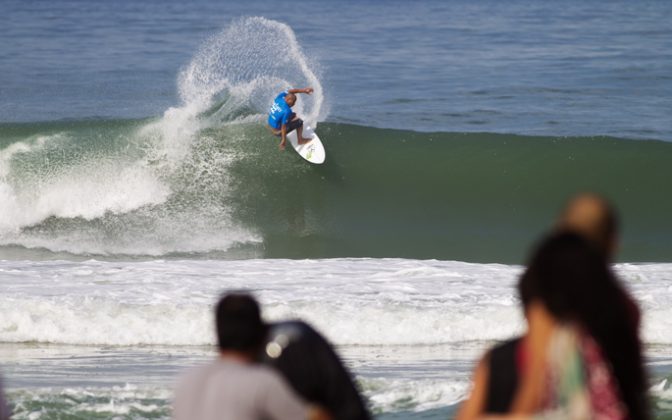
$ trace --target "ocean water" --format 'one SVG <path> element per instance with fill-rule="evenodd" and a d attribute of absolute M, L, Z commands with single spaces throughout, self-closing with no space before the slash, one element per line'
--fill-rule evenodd
<path fill-rule="evenodd" d="M 249 289 L 261 300 L 267 320 L 302 317 L 328 336 L 352 370 L 377 419 L 449 419 L 468 392 L 473 363 L 491 343 L 519 333 L 524 326 L 514 286 L 530 246 L 551 224 L 563 201 L 579 190 L 595 190 L 608 196 L 620 211 L 623 233 L 616 271 L 643 308 L 643 332 L 657 417 L 672 416 L 672 330 L 670 309 L 672 265 L 672 168 L 672 3 L 664 1 L 418 1 L 297 1 L 283 6 L 264 0 L 245 2 L 111 2 L 6 0 L 0 4 L 0 214 L 0 368 L 16 418 L 169 418 L 173 384 L 182 370 L 214 357 L 211 309 L 222 290 Z M 295 110 L 317 128 L 328 152 L 325 165 L 311 167 L 290 150 L 280 153 L 264 127 L 265 112 L 276 93 L 289 86 L 314 86 L 314 96 L 301 95 Z"/>
<path fill-rule="evenodd" d="M 252 260 L 154 260 L 141 262 L 69 261 L 4 261 L 0 265 L 5 292 L 0 299 L 2 343 L 0 351 L 18 418 L 69 416 L 77 418 L 135 418 L 168 416 L 172 387 L 178 374 L 187 367 L 209 361 L 214 354 L 212 307 L 221 290 L 251 290 L 264 306 L 264 317 L 270 320 L 304 318 L 335 342 L 346 363 L 355 373 L 360 387 L 378 418 L 444 418 L 451 415 L 468 391 L 472 364 L 489 343 L 521 333 L 523 321 L 514 287 L 521 266 L 429 260 L 389 259 L 351 259 L 303 260 L 256 259 Z M 660 413 L 669 413 L 669 381 L 672 370 L 671 348 L 672 288 L 669 284 L 672 263 L 620 264 L 615 268 L 643 308 L 643 337 L 646 343 Z"/>

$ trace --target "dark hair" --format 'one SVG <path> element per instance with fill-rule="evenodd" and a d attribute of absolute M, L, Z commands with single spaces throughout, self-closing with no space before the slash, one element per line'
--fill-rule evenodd
<path fill-rule="evenodd" d="M 616 377 L 623 401 L 628 409 L 628 417 L 632 419 L 649 419 L 646 396 L 646 380 L 636 318 L 636 305 L 621 286 L 612 272 L 603 254 L 578 234 L 565 232 L 553 234 L 542 241 L 533 254 L 527 269 L 520 279 L 519 292 L 525 307 L 533 300 L 539 300 L 559 322 L 575 322 L 582 326 L 599 344 Z"/>
<path fill-rule="evenodd" d="M 257 350 L 263 339 L 265 332 L 265 327 L 261 319 L 259 306 L 254 298 L 249 295 L 241 293 L 233 293 L 224 295 L 217 304 L 215 312 L 216 316 L 216 325 L 219 348 L 223 350 L 233 350 L 245 352 L 253 352 Z"/>
<path fill-rule="evenodd" d="M 317 331 L 305 322 L 299 321 L 286 321 L 271 324 L 266 339 L 266 350 L 261 357 L 263 362 L 279 371 L 299 395 L 307 401 L 318 405 L 326 409 L 334 420 L 370 420 L 371 416 L 350 373 L 336 353 L 331 344 Z"/>

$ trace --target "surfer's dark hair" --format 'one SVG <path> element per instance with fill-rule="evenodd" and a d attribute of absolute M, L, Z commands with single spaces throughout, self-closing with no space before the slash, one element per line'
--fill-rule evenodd
<path fill-rule="evenodd" d="M 618 384 L 622 400 L 628 410 L 628 419 L 650 419 L 647 397 L 647 383 L 638 331 L 638 307 L 626 293 L 611 270 L 603 254 L 584 237 L 574 233 L 564 232 L 553 234 L 542 241 L 533 253 L 527 268 L 519 282 L 519 292 L 525 308 L 533 301 L 541 302 L 558 322 L 571 322 L 580 325 L 598 343 L 611 367 Z"/>
<path fill-rule="evenodd" d="M 247 294 L 241 293 L 230 293 L 222 296 L 215 309 L 217 335 L 219 348 L 223 350 L 232 350 L 244 352 L 256 352 L 263 339 L 266 331 L 260 315 L 259 305 L 253 297 Z"/>

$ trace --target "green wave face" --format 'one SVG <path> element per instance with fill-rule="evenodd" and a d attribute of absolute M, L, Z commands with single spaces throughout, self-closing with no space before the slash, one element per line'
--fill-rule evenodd
<path fill-rule="evenodd" d="M 552 224 L 553 219 L 567 198 L 578 192 L 588 190 L 603 193 L 615 203 L 623 218 L 624 236 L 621 257 L 627 260 L 668 261 L 672 255 L 670 244 L 672 204 L 668 194 L 672 171 L 668 164 L 672 156 L 672 145 L 660 142 L 631 141 L 609 138 L 536 138 L 511 135 L 432 133 L 385 130 L 336 124 L 321 124 L 318 130 L 327 147 L 327 162 L 321 166 L 309 166 L 291 156 L 275 156 L 271 147 L 238 163 L 232 168 L 239 182 L 233 194 L 237 219 L 263 232 L 266 257 L 311 257 L 352 256 L 426 258 L 503 262 L 521 262 L 529 245 Z"/>
<path fill-rule="evenodd" d="M 601 138 L 540 138 L 493 134 L 421 133 L 329 123 L 320 124 L 317 130 L 325 145 L 328 157 L 324 165 L 310 165 L 292 151 L 278 152 L 277 141 L 257 122 L 201 126 L 178 152 L 164 138 L 159 141 L 147 129 L 152 121 L 102 121 L 0 126 L 0 194 L 13 193 L 14 207 L 1 203 L 0 242 L 6 256 L 10 249 L 34 248 L 79 255 L 141 256 L 150 255 L 243 258 L 405 257 L 512 263 L 523 263 L 527 248 L 550 226 L 564 201 L 574 193 L 587 190 L 603 193 L 617 205 L 623 224 L 621 261 L 669 261 L 672 254 L 672 201 L 670 194 L 672 143 Z M 25 151 L 15 151 L 23 143 Z"/>

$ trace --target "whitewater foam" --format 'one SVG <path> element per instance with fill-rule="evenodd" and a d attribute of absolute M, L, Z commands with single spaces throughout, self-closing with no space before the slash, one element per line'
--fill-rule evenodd
<path fill-rule="evenodd" d="M 170 191 L 147 169 L 126 160 L 123 155 L 101 156 L 91 152 L 91 156 L 75 156 L 60 159 L 68 164 L 52 163 L 62 147 L 65 155 L 75 140 L 65 132 L 49 136 L 40 136 L 32 142 L 18 142 L 0 151 L 0 235 L 19 232 L 22 228 L 34 225 L 50 217 L 94 219 L 102 217 L 106 213 L 124 213 L 146 205 L 153 205 L 165 200 Z"/>
<path fill-rule="evenodd" d="M 369 400 L 377 410 L 384 412 L 413 411 L 418 412 L 454 405 L 461 401 L 466 395 L 470 385 L 469 380 L 454 381 L 443 379 L 433 379 L 415 380 L 382 378 L 362 381 L 364 393 L 370 394 Z"/>
<path fill-rule="evenodd" d="M 399 260 L 336 260 L 163 261 L 141 262 L 0 262 L 0 279 L 5 290 L 0 299 L 0 342 L 40 342 L 115 346 L 138 345 L 211 345 L 215 343 L 211 315 L 212 307 L 222 290 L 252 290 L 262 302 L 266 319 L 302 318 L 312 323 L 338 345 L 420 345 L 453 344 L 503 339 L 522 332 L 523 320 L 515 290 L 515 282 L 521 268 L 517 266 L 470 264 L 454 262 Z M 620 267 L 625 270 L 624 280 L 643 307 L 643 327 L 645 342 L 669 344 L 670 293 L 658 293 L 670 287 L 665 283 L 672 270 L 669 263 Z M 636 283 L 629 281 L 632 274 L 649 278 Z"/>
<path fill-rule="evenodd" d="M 161 388 L 140 387 L 129 384 L 122 386 L 115 386 L 110 389 L 88 388 L 68 388 L 64 389 L 50 388 L 42 388 L 21 390 L 8 394 L 14 405 L 12 418 L 21 419 L 54 418 L 60 418 L 64 416 L 71 416 L 77 418 L 103 417 L 108 418 L 136 418 L 148 416 L 163 418 L 168 418 L 170 414 L 170 406 L 169 402 L 172 397 L 171 389 Z"/>

